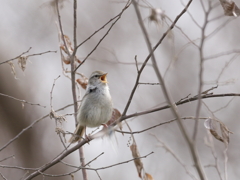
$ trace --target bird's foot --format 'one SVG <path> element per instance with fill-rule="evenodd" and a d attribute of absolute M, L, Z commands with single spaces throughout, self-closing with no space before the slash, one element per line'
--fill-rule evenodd
<path fill-rule="evenodd" d="M 108 128 L 108 125 L 106 124 L 100 124 L 103 125 L 103 128 Z"/>

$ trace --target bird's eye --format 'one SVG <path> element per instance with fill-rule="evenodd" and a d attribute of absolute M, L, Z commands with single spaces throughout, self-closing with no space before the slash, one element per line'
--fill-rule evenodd
<path fill-rule="evenodd" d="M 96 78 L 99 76 L 97 75 L 93 76 Z"/>

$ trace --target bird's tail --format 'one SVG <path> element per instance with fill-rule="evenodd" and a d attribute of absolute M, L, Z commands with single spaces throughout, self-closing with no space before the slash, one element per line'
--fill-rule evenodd
<path fill-rule="evenodd" d="M 81 139 L 85 131 L 85 127 L 80 125 L 81 124 L 78 124 L 75 131 L 74 132 L 74 133 L 71 138 L 70 138 L 68 142 L 70 143 L 74 143 L 80 140 L 80 137 Z"/>

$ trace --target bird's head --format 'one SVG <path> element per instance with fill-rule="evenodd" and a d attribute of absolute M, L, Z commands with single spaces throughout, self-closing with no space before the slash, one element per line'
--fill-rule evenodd
<path fill-rule="evenodd" d="M 94 71 L 91 75 L 89 79 L 89 84 L 91 85 L 106 84 L 107 84 L 107 73 L 102 71 Z"/>

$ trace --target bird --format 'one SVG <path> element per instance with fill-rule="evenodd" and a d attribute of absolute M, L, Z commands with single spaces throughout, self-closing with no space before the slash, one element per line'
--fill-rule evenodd
<path fill-rule="evenodd" d="M 77 126 L 72 136 L 69 140 L 69 143 L 73 143 L 78 142 L 86 131 L 86 127 L 91 127 L 91 128 L 100 126 L 101 125 L 107 126 L 105 123 L 111 119 L 113 108 L 112 100 L 111 97 L 107 80 L 107 75 L 108 73 L 101 71 L 94 71 L 90 76 L 84 97 L 82 99 L 81 104 L 78 110 L 77 115 Z"/>

